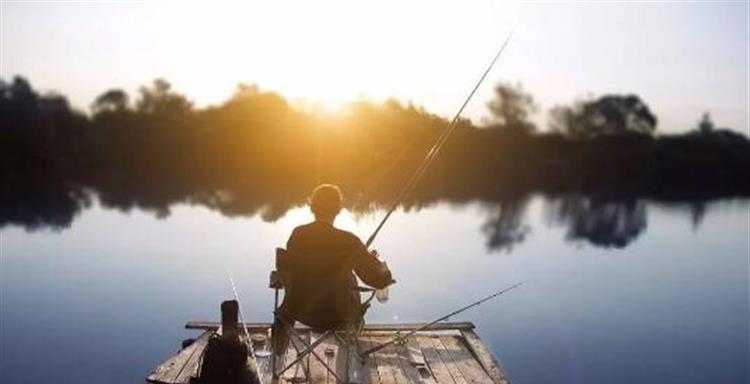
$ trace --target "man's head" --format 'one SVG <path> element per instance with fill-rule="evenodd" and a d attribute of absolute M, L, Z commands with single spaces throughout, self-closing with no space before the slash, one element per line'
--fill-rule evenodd
<path fill-rule="evenodd" d="M 314 189 L 308 201 L 311 209 L 317 220 L 333 220 L 341 209 L 342 199 L 342 195 L 340 190 L 337 186 L 329 184 L 321 184 Z"/>

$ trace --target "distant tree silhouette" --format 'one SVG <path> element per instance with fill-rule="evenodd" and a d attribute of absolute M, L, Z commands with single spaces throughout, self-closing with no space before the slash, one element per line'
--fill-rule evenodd
<path fill-rule="evenodd" d="M 697 131 L 702 134 L 710 134 L 715 130 L 715 126 L 708 112 L 705 112 L 702 116 L 697 125 Z"/>
<path fill-rule="evenodd" d="M 254 97 L 260 95 L 261 93 L 260 87 L 256 84 L 239 83 L 231 99 L 234 100 L 240 100 L 244 98 L 250 97 Z"/>
<path fill-rule="evenodd" d="M 655 130 L 657 125 L 657 118 L 640 98 L 634 95 L 606 95 L 597 99 L 579 102 L 575 103 L 572 107 L 560 106 L 553 108 L 550 113 L 550 128 L 554 131 L 563 133 L 575 138 L 584 138 L 604 135 L 634 133 L 651 135 Z"/>
<path fill-rule="evenodd" d="M 72 126 L 72 120 L 84 118 L 81 114 L 72 110 L 68 101 L 64 96 L 53 92 L 49 92 L 41 95 L 35 90 L 25 78 L 16 75 L 10 83 L 0 78 L 0 120 L 3 124 L 2 128 L 7 128 L 15 130 L 32 130 L 38 132 L 46 131 L 51 134 L 59 130 L 56 125 L 64 125 L 68 128 Z M 75 125 L 81 125 L 79 120 Z"/>
<path fill-rule="evenodd" d="M 520 84 L 513 85 L 504 83 L 500 83 L 494 89 L 495 97 L 487 104 L 492 116 L 490 123 L 492 127 L 501 128 L 516 132 L 525 133 L 531 133 L 535 131 L 536 127 L 530 119 L 531 115 L 536 112 L 537 108 L 532 96 L 524 91 Z"/>
<path fill-rule="evenodd" d="M 25 117 L 32 117 L 39 111 L 39 100 L 40 96 L 33 90 L 29 82 L 25 78 L 18 76 L 14 76 L 12 82 L 8 83 L 0 79 L 0 108 L 2 111 L 2 117 L 10 119 L 15 119 Z"/>
<path fill-rule="evenodd" d="M 337 183 L 351 196 L 363 196 L 347 203 L 349 208 L 360 213 L 386 205 L 395 196 L 450 121 L 411 103 L 356 101 L 335 117 L 296 107 L 279 94 L 241 83 L 232 97 L 219 105 L 194 109 L 187 97 L 172 90 L 168 82 L 158 79 L 140 90 L 134 108 L 123 90 L 111 89 L 93 100 L 91 118 L 73 110 L 62 95 L 37 92 L 25 78 L 17 77 L 7 82 L 0 79 L 0 222 L 37 228 L 45 224 L 63 228 L 87 204 L 83 196 L 93 191 L 102 206 L 126 211 L 135 208 L 151 211 L 161 217 L 169 214 L 171 205 L 186 202 L 204 205 L 227 215 L 259 215 L 265 220 L 276 220 L 292 207 L 303 204 L 310 189 L 321 182 Z M 718 197 L 750 195 L 750 142 L 744 134 L 724 129 L 712 129 L 711 134 L 625 135 L 611 133 L 652 132 L 657 120 L 636 96 L 608 96 L 569 107 L 559 132 L 530 133 L 533 101 L 519 86 L 499 85 L 490 108 L 495 119 L 482 128 L 463 118 L 429 169 L 404 202 L 404 209 L 419 209 L 441 201 L 461 203 L 476 200 L 492 205 L 492 215 L 482 227 L 490 249 L 510 249 L 529 235 L 524 219 L 525 199 L 530 194 L 604 196 L 596 202 L 572 204 L 566 219 L 571 239 L 585 239 L 602 246 L 623 246 L 638 235 L 644 218 L 638 205 L 616 205 L 621 201 L 639 201 L 640 197 L 700 201 Z"/>
<path fill-rule="evenodd" d="M 154 80 L 150 87 L 139 87 L 140 98 L 136 101 L 136 110 L 141 113 L 158 115 L 167 114 L 184 114 L 192 111 L 192 104 L 186 97 L 171 90 L 171 84 L 165 80 L 159 78 Z"/>
<path fill-rule="evenodd" d="M 112 89 L 103 93 L 97 97 L 91 106 L 92 113 L 96 116 L 97 115 L 108 113 L 121 113 L 127 110 L 129 106 L 129 97 L 126 92 L 120 89 Z"/>

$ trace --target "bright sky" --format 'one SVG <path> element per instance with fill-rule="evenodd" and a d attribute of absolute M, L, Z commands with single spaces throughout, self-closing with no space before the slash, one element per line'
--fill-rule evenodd
<path fill-rule="evenodd" d="M 486 113 L 485 104 L 490 97 L 494 81 L 520 82 L 537 100 L 544 113 L 536 118 L 542 122 L 548 108 L 589 95 L 632 92 L 640 95 L 660 118 L 659 131 L 678 132 L 692 128 L 703 111 L 710 111 L 717 125 L 748 132 L 748 40 L 748 2 L 580 3 L 521 3 L 482 1 L 340 1 L 178 2 L 1 2 L 0 75 L 6 79 L 17 73 L 28 77 L 37 88 L 63 92 L 77 107 L 86 109 L 95 96 L 107 89 L 120 86 L 133 94 L 138 86 L 162 76 L 200 105 L 220 103 L 230 95 L 238 82 L 257 83 L 264 89 L 280 92 L 289 99 L 333 108 L 348 100 L 364 97 L 378 101 L 390 96 L 417 104 L 446 117 L 453 114 L 508 33 L 514 31 L 512 42 L 465 114 L 478 122 Z"/>

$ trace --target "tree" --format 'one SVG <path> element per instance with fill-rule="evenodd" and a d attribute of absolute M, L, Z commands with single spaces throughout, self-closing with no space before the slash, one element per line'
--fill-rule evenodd
<path fill-rule="evenodd" d="M 126 92 L 120 89 L 111 89 L 98 96 L 92 104 L 91 108 L 94 115 L 99 115 L 105 113 L 120 113 L 126 111 L 128 108 L 129 98 Z"/>
<path fill-rule="evenodd" d="M 494 127 L 509 129 L 525 133 L 530 133 L 536 130 L 535 126 L 530 120 L 530 116 L 538 109 L 533 100 L 532 96 L 524 91 L 520 84 L 513 85 L 501 83 L 495 87 L 495 98 L 487 104 L 492 116 L 491 122 Z"/>
<path fill-rule="evenodd" d="M 573 137 L 590 137 L 603 135 L 633 133 L 642 134 L 651 134 L 656 130 L 657 118 L 637 95 L 606 95 L 597 99 L 574 103 L 573 107 L 560 106 L 553 108 L 550 112 L 550 128 L 554 131 L 561 132 Z"/>
<path fill-rule="evenodd" d="M 697 131 L 702 134 L 710 134 L 715 130 L 715 126 L 708 112 L 705 112 L 702 116 L 698 123 L 697 127 Z"/>
<path fill-rule="evenodd" d="M 171 84 L 165 80 L 159 78 L 154 80 L 150 87 L 143 86 L 139 88 L 140 97 L 136 102 L 136 111 L 147 114 L 184 114 L 192 111 L 192 104 L 186 97 L 171 90 Z"/>
<path fill-rule="evenodd" d="M 239 83 L 236 88 L 231 100 L 240 100 L 246 98 L 258 97 L 261 93 L 260 87 L 256 84 Z"/>
<path fill-rule="evenodd" d="M 38 112 L 40 96 L 32 87 L 28 80 L 20 76 L 15 76 L 9 84 L 0 78 L 0 112 L 16 115 L 34 115 Z"/>

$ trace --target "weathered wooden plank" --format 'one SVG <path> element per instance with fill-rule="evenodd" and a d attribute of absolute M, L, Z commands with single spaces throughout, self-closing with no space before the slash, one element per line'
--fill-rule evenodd
<path fill-rule="evenodd" d="M 509 384 L 510 380 L 500 364 L 475 332 L 471 323 L 444 323 L 426 333 L 420 333 L 411 338 L 403 345 L 392 345 L 372 355 L 361 364 L 355 356 L 350 363 L 348 351 L 335 336 L 318 345 L 315 351 L 326 363 L 321 363 L 311 355 L 289 370 L 277 384 L 286 384 L 304 382 L 308 376 L 305 371 L 309 363 L 310 375 L 313 384 L 338 384 L 335 376 L 324 367 L 328 365 L 340 378 L 360 384 Z M 209 337 L 220 323 L 190 322 L 187 327 L 207 330 L 191 345 L 177 353 L 155 368 L 147 378 L 148 382 L 169 384 L 188 383 L 191 376 L 196 374 Z M 375 324 L 367 327 L 359 342 L 360 351 L 388 341 L 393 337 L 395 332 L 411 329 L 421 324 Z M 264 384 L 272 384 L 270 358 L 258 358 L 259 372 Z M 300 350 L 307 347 L 310 329 L 303 326 L 294 328 L 306 339 L 302 342 L 294 341 Z M 258 323 L 247 323 L 251 332 L 268 333 L 270 324 Z M 297 352 L 290 346 L 284 357 L 286 365 L 296 358 Z M 359 379 L 346 373 L 360 367 Z"/>
<path fill-rule="evenodd" d="M 409 331 L 426 325 L 426 323 L 404 323 L 400 324 L 365 324 L 363 332 L 374 331 Z M 469 322 L 446 322 L 432 325 L 424 330 L 431 331 L 458 330 L 467 330 L 474 329 L 473 323 Z M 190 321 L 186 323 L 185 328 L 190 329 L 197 329 L 210 330 L 218 328 L 220 324 L 219 322 L 203 321 Z M 271 327 L 271 323 L 244 323 L 250 332 L 264 331 Z M 294 327 L 301 330 L 309 330 L 309 327 L 299 324 Z"/>
<path fill-rule="evenodd" d="M 261 358 L 256 356 L 254 360 L 252 356 L 249 356 L 246 364 L 248 371 L 253 372 L 257 372 L 259 378 L 262 383 L 270 383 L 272 378 L 271 376 L 271 372 L 269 369 L 270 357 Z M 241 333 L 241 339 L 248 343 L 252 343 L 252 340 L 247 340 L 247 336 Z M 255 332 L 250 334 L 251 338 L 257 333 L 262 334 L 267 337 L 267 332 Z M 255 346 L 254 344 L 253 349 L 257 354 L 256 348 L 261 346 Z M 266 346 L 262 346 L 264 348 Z"/>
<path fill-rule="evenodd" d="M 147 381 L 153 383 L 177 383 L 183 372 L 191 368 L 186 366 L 194 361 L 193 357 L 197 358 L 201 356 L 207 344 L 208 339 L 214 331 L 205 331 L 189 346 L 181 350 L 161 364 L 155 368 L 153 372 L 147 377 Z"/>
<path fill-rule="evenodd" d="M 454 381 L 458 384 L 469 384 L 467 379 L 463 375 L 461 371 L 455 363 L 449 351 L 445 347 L 441 341 L 439 336 L 432 337 L 432 344 L 436 349 L 440 358 L 446 366 L 452 377 Z"/>
<path fill-rule="evenodd" d="M 327 383 L 329 373 L 324 364 L 327 363 L 326 359 L 325 350 L 326 344 L 331 341 L 327 339 L 313 349 L 317 357 L 310 353 L 306 359 L 309 363 L 310 368 L 311 382 L 315 384 Z M 310 343 L 313 343 L 321 337 L 323 337 L 323 334 L 310 333 Z"/>
<path fill-rule="evenodd" d="M 410 338 L 406 344 L 410 363 L 414 367 L 422 382 L 426 384 L 436 384 L 437 380 L 434 374 L 430 368 L 424 355 L 424 352 L 418 338 Z"/>
<path fill-rule="evenodd" d="M 441 342 L 452 359 L 455 365 L 461 372 L 463 376 L 469 384 L 493 384 L 492 380 L 479 363 L 475 360 L 473 356 L 463 343 L 461 343 L 458 336 L 438 336 Z"/>
<path fill-rule="evenodd" d="M 510 384 L 510 380 L 506 373 L 499 362 L 478 336 L 473 330 L 462 330 L 461 333 L 469 348 L 475 356 L 477 360 L 496 384 Z"/>
<path fill-rule="evenodd" d="M 385 384 L 381 381 L 378 368 L 377 359 L 374 355 L 364 360 L 364 365 L 362 369 L 363 379 L 363 384 Z M 374 346 L 374 344 L 369 336 L 363 336 L 359 338 L 359 345 L 361 350 L 365 350 Z"/>
<path fill-rule="evenodd" d="M 356 341 L 348 341 L 344 335 L 331 337 L 337 349 L 331 352 L 336 356 L 331 356 L 334 364 L 330 366 L 335 370 L 337 375 L 344 383 L 339 382 L 339 384 L 362 384 L 370 380 L 365 377 L 369 373 L 365 371 L 365 367 L 362 361 L 357 354 L 359 346 Z M 329 373 L 328 380 L 328 384 L 336 384 L 336 377 Z"/>
<path fill-rule="evenodd" d="M 404 371 L 401 363 L 401 359 L 399 351 L 403 346 L 392 344 L 381 351 L 385 355 L 389 370 L 391 371 L 394 377 L 394 381 L 398 384 L 409 384 L 410 382 L 408 374 Z"/>
<path fill-rule="evenodd" d="M 399 356 L 399 362 L 402 371 L 403 371 L 410 383 L 436 384 L 435 380 L 427 367 L 424 357 L 417 343 L 413 339 L 407 341 L 404 345 L 399 348 L 397 348 Z"/>
<path fill-rule="evenodd" d="M 374 361 L 381 384 L 399 384 L 395 381 L 395 377 L 389 366 L 389 361 L 386 357 L 386 355 L 381 351 L 372 354 L 368 357 Z M 383 342 L 386 339 L 383 337 L 368 337 L 371 345 L 376 345 Z"/>
<path fill-rule="evenodd" d="M 378 369 L 378 373 L 382 384 L 399 384 L 396 379 L 391 366 L 390 367 L 391 362 L 386 353 L 384 349 L 370 355 L 374 359 L 376 360 Z M 373 343 L 374 346 L 381 343 L 386 339 L 382 337 L 374 337 L 370 339 Z"/>
<path fill-rule="evenodd" d="M 426 365 L 425 361 L 424 356 L 421 349 L 416 341 L 412 338 L 408 339 L 405 345 L 408 360 L 412 365 L 416 366 L 421 365 Z"/>
<path fill-rule="evenodd" d="M 387 349 L 382 349 L 376 353 L 370 354 L 371 358 L 375 359 L 378 369 L 378 373 L 382 384 L 401 384 L 396 381 L 396 376 L 393 371 L 393 362 L 386 350 Z M 374 345 L 382 343 L 384 338 L 373 338 L 372 340 Z"/>
<path fill-rule="evenodd" d="M 440 343 L 440 348 L 436 347 L 435 338 L 430 336 L 419 336 L 413 339 L 418 342 L 430 371 L 437 382 L 441 384 L 454 384 L 456 383 L 447 367 L 440 357 L 438 350 L 443 347 Z"/>
<path fill-rule="evenodd" d="M 199 369 L 205 349 L 205 345 L 200 351 L 193 354 L 188 360 L 185 365 L 183 370 L 179 373 L 174 383 L 183 384 L 189 384 L 192 377 L 197 377 Z"/>
<path fill-rule="evenodd" d="M 326 364 L 343 380 L 347 380 L 347 373 L 346 348 L 340 345 L 340 343 L 337 339 L 333 337 L 322 344 L 325 346 L 322 348 L 323 352 L 321 356 L 326 360 Z M 327 371 L 326 384 L 337 384 L 336 376 Z M 347 384 L 345 383 L 337 383 L 340 384 Z"/>

